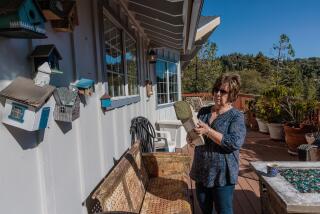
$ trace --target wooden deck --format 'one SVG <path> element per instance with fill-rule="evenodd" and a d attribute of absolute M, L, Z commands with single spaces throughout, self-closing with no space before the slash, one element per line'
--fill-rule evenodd
<path fill-rule="evenodd" d="M 236 186 L 234 198 L 234 214 L 261 214 L 260 200 L 259 185 L 257 176 L 249 166 L 249 162 L 258 160 L 271 161 L 275 160 L 280 161 L 284 161 L 297 160 L 299 159 L 295 156 L 288 155 L 286 146 L 284 142 L 270 140 L 269 135 L 263 134 L 253 131 L 248 131 L 245 144 L 244 145 L 240 152 L 240 168 L 238 182 Z M 194 196 L 195 204 L 194 213 L 196 214 L 201 213 L 200 209 L 196 201 L 195 193 Z M 184 151 L 193 154 L 193 149 L 189 146 L 188 148 L 184 149 Z M 194 181 L 192 187 L 194 192 Z"/>

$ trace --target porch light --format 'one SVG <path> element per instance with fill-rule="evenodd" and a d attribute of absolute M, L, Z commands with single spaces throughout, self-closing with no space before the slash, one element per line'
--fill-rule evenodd
<path fill-rule="evenodd" d="M 156 63 L 157 59 L 157 55 L 155 51 L 152 49 L 149 51 L 149 63 L 152 64 Z"/>

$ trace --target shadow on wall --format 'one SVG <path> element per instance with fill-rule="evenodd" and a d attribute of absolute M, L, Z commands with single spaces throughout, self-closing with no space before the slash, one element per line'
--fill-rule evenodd
<path fill-rule="evenodd" d="M 18 76 L 31 77 L 31 62 L 27 58 L 30 51 L 30 41 L 26 39 L 11 39 L 3 37 L 0 37 L 0 45 L 1 49 L 0 56 L 0 82 L 3 80 L 8 80 L 10 81 Z"/>
<path fill-rule="evenodd" d="M 21 129 L 14 127 L 9 125 L 3 124 L 7 129 L 10 133 L 15 139 L 22 149 L 25 150 L 36 148 L 39 144 L 43 142 L 44 136 L 44 131 L 46 130 L 42 130 L 31 132 Z"/>
<path fill-rule="evenodd" d="M 63 133 L 64 134 L 68 133 L 71 129 L 72 131 L 72 124 L 71 122 L 67 122 L 57 121 L 55 120 L 56 123 L 60 129 Z"/>

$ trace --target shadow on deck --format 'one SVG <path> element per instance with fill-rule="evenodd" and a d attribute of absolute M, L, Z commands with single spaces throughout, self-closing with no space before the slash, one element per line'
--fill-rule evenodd
<path fill-rule="evenodd" d="M 298 161 L 298 156 L 292 156 L 287 153 L 287 148 L 285 143 L 280 141 L 276 141 L 270 140 L 269 135 L 260 133 L 255 131 L 248 130 L 246 141 L 242 148 L 240 152 L 240 168 L 238 182 L 236 186 L 234 198 L 234 214 L 261 214 L 260 200 L 259 183 L 257 175 L 253 171 L 250 167 L 249 162 L 258 160 L 269 161 Z M 182 151 L 193 155 L 193 149 L 189 146 Z M 195 214 L 201 213 L 199 208 L 196 201 L 194 210 Z M 194 200 L 196 200 L 195 193 L 194 195 Z M 194 182 L 191 187 L 194 188 Z"/>

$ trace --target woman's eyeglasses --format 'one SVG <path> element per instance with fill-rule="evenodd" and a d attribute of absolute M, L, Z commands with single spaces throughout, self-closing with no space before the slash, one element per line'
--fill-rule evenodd
<path fill-rule="evenodd" d="M 216 94 L 220 92 L 221 95 L 224 95 L 229 93 L 229 92 L 223 89 L 216 88 L 214 89 L 214 93 L 216 93 Z"/>

